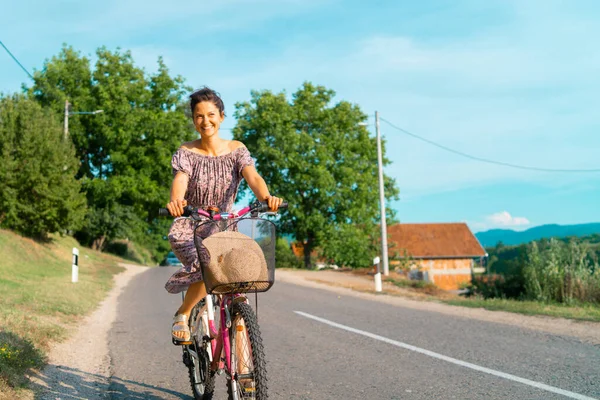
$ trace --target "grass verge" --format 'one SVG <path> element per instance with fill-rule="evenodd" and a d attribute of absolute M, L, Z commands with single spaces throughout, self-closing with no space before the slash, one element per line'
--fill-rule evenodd
<path fill-rule="evenodd" d="M 466 298 L 440 289 L 432 283 L 420 280 L 410 280 L 395 272 L 390 272 L 390 276 L 383 277 L 384 282 L 391 283 L 397 287 L 402 288 L 421 295 L 418 299 L 432 301 L 436 301 L 451 305 L 475 308 L 483 308 L 492 311 L 503 311 L 529 315 L 556 317 L 584 321 L 600 322 L 600 304 L 582 303 L 568 305 L 559 303 L 545 303 L 541 302 L 499 299 Z M 372 272 L 372 269 L 359 269 L 347 271 L 355 275 L 366 275 Z"/>
<path fill-rule="evenodd" d="M 600 306 L 591 304 L 567 305 L 556 303 L 544 303 L 532 301 L 525 301 L 501 299 L 478 299 L 459 298 L 448 300 L 440 300 L 446 304 L 476 308 L 482 308 L 494 311 L 504 311 L 528 315 L 538 315 L 564 318 L 587 321 L 600 322 Z"/>
<path fill-rule="evenodd" d="M 75 328 L 75 323 L 94 309 L 110 290 L 113 284 L 112 276 L 124 269 L 117 264 L 122 260 L 114 256 L 90 250 L 81 246 L 71 237 L 53 236 L 51 242 L 42 244 L 20 236 L 7 230 L 0 230 L 0 398 L 30 398 L 25 375 L 30 368 L 41 368 L 45 363 L 50 344 L 65 339 L 69 328 Z M 79 283 L 71 283 L 72 247 L 79 248 Z"/>
<path fill-rule="evenodd" d="M 421 280 L 397 279 L 386 277 L 384 280 L 393 284 L 399 287 L 407 288 L 420 289 L 434 289 L 438 287 L 432 283 Z"/>

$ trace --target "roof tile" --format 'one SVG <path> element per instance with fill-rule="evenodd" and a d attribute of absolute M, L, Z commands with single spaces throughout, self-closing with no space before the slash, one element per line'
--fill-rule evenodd
<path fill-rule="evenodd" d="M 395 224 L 387 228 L 389 238 L 388 243 L 390 256 L 396 252 L 402 255 L 406 250 L 412 258 L 474 257 L 483 257 L 486 253 L 484 249 L 465 223 L 418 223 L 414 224 Z"/>

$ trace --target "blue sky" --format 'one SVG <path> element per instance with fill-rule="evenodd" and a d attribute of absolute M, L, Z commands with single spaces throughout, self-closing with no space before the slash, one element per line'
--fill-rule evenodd
<path fill-rule="evenodd" d="M 233 104 L 248 99 L 252 89 L 294 92 L 305 80 L 336 90 L 337 99 L 355 102 L 370 116 L 377 110 L 384 119 L 420 136 L 471 155 L 514 164 L 559 169 L 600 169 L 600 95 L 600 49 L 596 41 L 600 36 L 600 3 L 595 1 L 515 0 L 344 1 L 326 0 L 244 0 L 201 2 L 138 0 L 109 0 L 98 2 L 25 0 L 2 5 L 0 38 L 28 70 L 42 69 L 44 60 L 54 56 L 64 42 L 92 57 L 98 46 L 131 50 L 137 64 L 155 72 L 157 56 L 163 56 L 172 73 L 184 76 L 191 87 L 209 85 L 221 93 L 230 116 L 222 126 L 233 127 Z M 397 179 L 402 200 L 390 204 L 402 222 L 467 222 L 474 232 L 494 228 L 524 229 L 546 223 L 570 224 L 600 221 L 600 173 L 558 173 L 529 171 L 478 162 L 440 149 L 406 135 L 381 122 L 381 131 L 388 142 L 388 157 L 393 161 L 385 172 Z M 17 92 L 29 76 L 0 48 L 0 92 Z"/>

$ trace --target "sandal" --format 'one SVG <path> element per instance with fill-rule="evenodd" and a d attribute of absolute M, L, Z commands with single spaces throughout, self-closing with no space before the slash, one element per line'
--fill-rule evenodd
<path fill-rule="evenodd" d="M 181 341 L 186 342 L 191 340 L 191 334 L 188 325 L 188 316 L 184 314 L 176 314 L 173 319 L 172 332 L 172 336 L 173 340 L 177 341 Z M 187 334 L 183 337 L 179 337 L 174 334 L 176 332 L 183 332 Z"/>

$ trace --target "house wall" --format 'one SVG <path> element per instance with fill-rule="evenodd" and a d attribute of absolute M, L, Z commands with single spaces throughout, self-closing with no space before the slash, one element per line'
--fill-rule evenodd
<path fill-rule="evenodd" d="M 461 283 L 467 283 L 471 281 L 472 267 L 473 262 L 472 259 L 436 259 L 428 260 L 425 259 L 416 261 L 417 267 L 423 274 L 424 278 L 444 290 L 459 290 Z"/>

